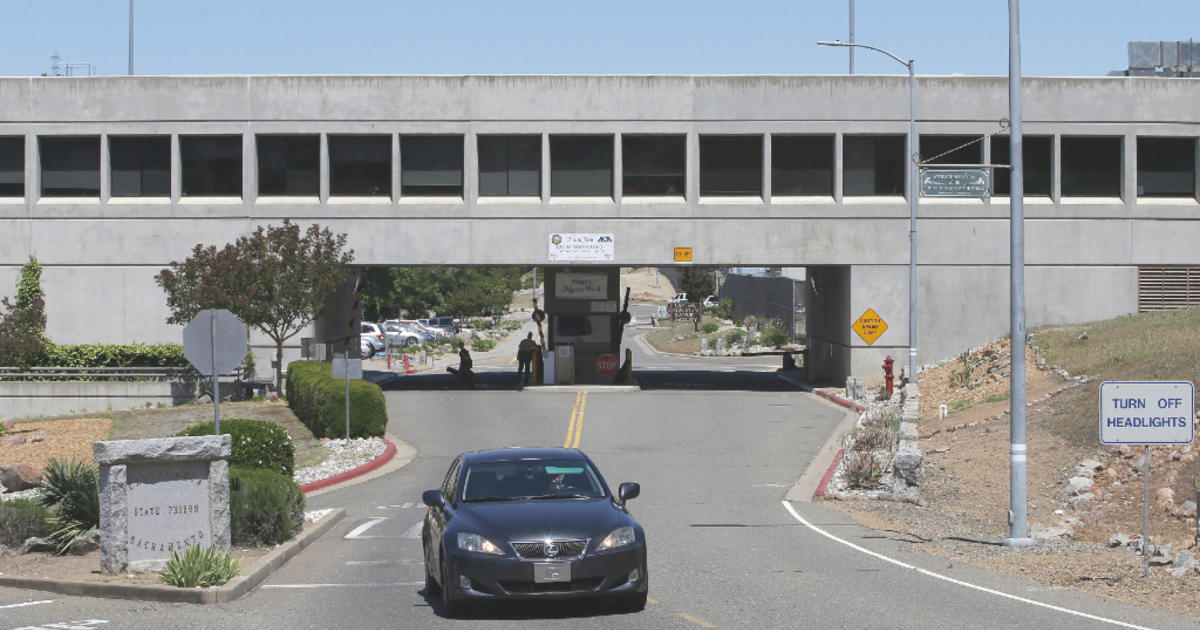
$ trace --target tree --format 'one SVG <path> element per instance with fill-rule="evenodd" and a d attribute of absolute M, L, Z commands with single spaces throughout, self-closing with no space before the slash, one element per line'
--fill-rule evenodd
<path fill-rule="evenodd" d="M 16 301 L 12 302 L 6 297 L 0 301 L 0 364 L 28 368 L 43 357 L 47 341 L 44 334 L 46 321 L 44 295 L 40 285 L 41 267 L 34 256 L 30 256 L 29 261 L 22 266 Z"/>
<path fill-rule="evenodd" d="M 166 322 L 185 325 L 202 309 L 227 308 L 247 324 L 260 330 L 274 342 L 281 358 L 284 342 L 303 330 L 327 305 L 328 300 L 348 278 L 354 251 L 345 249 L 346 234 L 334 236 L 328 229 L 314 224 L 302 235 L 299 226 L 285 219 L 282 226 L 259 226 L 255 232 L 219 249 L 196 244 L 190 257 L 180 262 L 174 261 L 154 278 L 166 293 L 167 303 L 172 313 Z M 282 367 L 275 367 L 275 384 L 278 392 L 282 386 Z"/>
<path fill-rule="evenodd" d="M 433 267 L 404 267 L 400 268 L 371 268 L 364 271 L 362 283 L 364 317 L 369 320 L 385 319 L 397 316 L 400 310 L 405 310 L 414 318 L 424 317 L 428 311 L 467 316 L 502 312 L 512 300 L 512 292 L 521 286 L 521 274 L 518 267 L 471 267 L 455 268 Z"/>
<path fill-rule="evenodd" d="M 679 290 L 687 293 L 690 302 L 702 302 L 707 296 L 715 293 L 715 282 L 713 276 L 714 267 L 686 267 L 681 272 L 679 278 Z"/>

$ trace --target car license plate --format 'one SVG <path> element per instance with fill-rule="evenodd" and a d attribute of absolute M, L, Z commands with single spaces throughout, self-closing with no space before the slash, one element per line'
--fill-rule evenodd
<path fill-rule="evenodd" d="M 569 582 L 571 579 L 571 565 L 568 563 L 534 563 L 533 566 L 534 583 Z"/>

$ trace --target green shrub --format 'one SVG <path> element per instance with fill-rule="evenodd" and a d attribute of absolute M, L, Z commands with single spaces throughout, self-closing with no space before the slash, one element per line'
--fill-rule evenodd
<path fill-rule="evenodd" d="M 97 468 L 84 461 L 59 459 L 49 461 L 43 471 L 43 492 L 39 499 L 43 506 L 54 509 L 51 524 L 54 530 L 50 535 L 57 545 L 59 555 L 65 553 L 75 538 L 99 527 L 100 519 L 98 476 Z"/>
<path fill-rule="evenodd" d="M 873 429 L 861 433 L 856 436 L 853 444 L 850 450 L 863 452 L 887 449 L 891 448 L 895 441 L 896 434 L 890 430 L 884 429 Z"/>
<path fill-rule="evenodd" d="M 282 426 L 269 421 L 245 419 L 223 419 L 221 423 L 221 433 L 232 435 L 232 453 L 228 463 L 232 466 L 236 466 L 267 469 L 289 476 L 294 473 L 295 442 Z M 210 421 L 192 426 L 178 433 L 177 436 L 198 436 L 213 435 L 214 423 Z"/>
<path fill-rule="evenodd" d="M 0 545 L 11 547 L 19 547 L 28 537 L 47 537 L 51 532 L 51 516 L 46 507 L 31 499 L 17 499 L 0 503 Z"/>
<path fill-rule="evenodd" d="M 461 336 L 454 334 L 456 335 L 446 335 L 440 342 L 441 345 L 449 345 L 452 349 L 452 351 L 457 351 L 458 345 L 466 342 Z"/>
<path fill-rule="evenodd" d="M 724 338 L 727 344 L 731 346 L 740 344 L 745 339 L 746 333 L 740 329 L 734 329 L 727 332 Z"/>
<path fill-rule="evenodd" d="M 332 438 L 345 437 L 345 381 L 332 378 L 331 363 L 307 361 L 294 361 L 289 363 L 286 385 L 287 404 L 299 420 L 309 428 L 315 436 Z M 375 384 L 360 380 L 350 380 L 350 437 L 373 437 L 382 436 L 387 425 L 386 405 L 381 388 Z"/>
<path fill-rule="evenodd" d="M 849 486 L 856 489 L 867 488 L 877 485 L 883 473 L 883 469 L 871 452 L 854 452 L 848 454 L 846 463 L 847 481 Z"/>
<path fill-rule="evenodd" d="M 182 345 L 172 344 L 151 345 L 139 344 L 120 345 L 116 344 L 99 344 L 59 345 L 47 344 L 45 355 L 45 367 L 187 367 L 189 363 L 183 354 Z"/>
<path fill-rule="evenodd" d="M 719 329 L 719 325 L 713 322 L 709 322 L 701 325 L 701 331 L 706 334 L 710 334 L 714 333 Z"/>
<path fill-rule="evenodd" d="M 763 329 L 758 339 L 758 344 L 769 347 L 777 347 L 788 344 L 789 338 L 787 334 L 772 326 L 769 326 Z"/>
<path fill-rule="evenodd" d="M 292 538 L 302 528 L 305 499 L 299 486 L 289 477 L 265 469 L 230 467 L 231 542 L 237 546 L 276 545 Z"/>
<path fill-rule="evenodd" d="M 496 343 L 494 340 L 478 338 L 473 340 L 471 346 L 471 350 L 477 352 L 487 352 L 491 350 L 495 347 Z"/>
<path fill-rule="evenodd" d="M 719 301 L 718 305 L 714 310 L 716 316 L 723 319 L 731 319 L 733 311 L 733 304 L 732 300 L 728 298 L 724 298 Z"/>
<path fill-rule="evenodd" d="M 199 545 L 193 545 L 181 556 L 173 551 L 171 557 L 167 562 L 160 579 L 163 583 L 182 588 L 207 587 L 223 585 L 240 572 L 240 561 L 233 559 L 230 552 L 210 547 L 205 549 Z"/>
<path fill-rule="evenodd" d="M 484 319 L 475 319 L 470 321 L 470 327 L 475 330 L 481 330 L 486 329 L 491 327 L 491 324 L 490 320 Z"/>

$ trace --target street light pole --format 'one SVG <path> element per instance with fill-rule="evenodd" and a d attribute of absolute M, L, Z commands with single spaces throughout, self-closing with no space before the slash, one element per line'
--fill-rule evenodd
<path fill-rule="evenodd" d="M 907 143 L 908 153 L 908 189 L 910 212 L 909 228 L 910 244 L 909 273 L 909 346 L 908 379 L 914 384 L 918 382 L 917 359 L 917 272 L 916 268 L 917 252 L 917 234 L 916 223 L 919 193 L 917 178 L 917 138 L 915 128 L 915 59 L 910 59 L 906 61 L 888 51 L 868 45 L 851 42 L 831 41 L 818 41 L 817 45 L 838 47 L 865 48 L 885 55 L 907 67 L 909 78 L 909 127 Z"/>

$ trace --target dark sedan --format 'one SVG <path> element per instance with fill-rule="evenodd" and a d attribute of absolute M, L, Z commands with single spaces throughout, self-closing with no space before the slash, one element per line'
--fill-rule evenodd
<path fill-rule="evenodd" d="M 615 497 L 590 459 L 576 449 L 506 449 L 465 453 L 454 459 L 440 489 L 424 491 L 423 502 L 429 506 L 422 529 L 426 592 L 431 596 L 440 595 L 444 614 L 455 617 L 470 602 L 596 597 L 611 597 L 627 610 L 642 610 L 647 598 L 646 542 L 643 528 L 628 514 L 625 503 L 640 494 L 637 483 L 622 483 Z"/>

